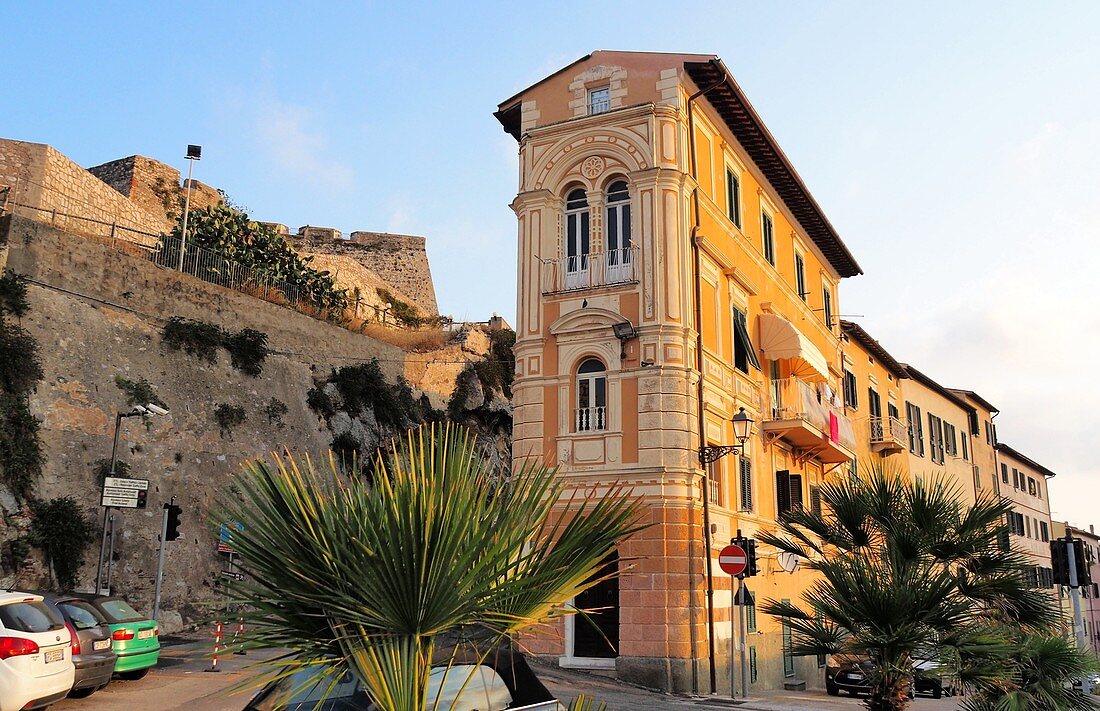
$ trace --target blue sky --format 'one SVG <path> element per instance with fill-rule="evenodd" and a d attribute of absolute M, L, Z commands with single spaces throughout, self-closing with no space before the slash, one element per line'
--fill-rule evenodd
<path fill-rule="evenodd" d="M 5 9 L 5 58 L 0 136 L 49 143 L 85 166 L 137 153 L 182 166 L 187 142 L 205 146 L 195 178 L 225 189 L 257 219 L 425 235 L 441 308 L 459 318 L 483 319 L 495 310 L 510 318 L 515 308 L 515 222 L 508 206 L 516 190 L 516 146 L 490 115 L 498 101 L 593 49 L 714 52 L 725 60 L 866 271 L 842 285 L 841 312 L 854 316 L 899 359 L 911 363 L 946 385 L 976 390 L 1005 411 L 998 419 L 1002 439 L 1055 470 L 1053 513 L 1081 524 L 1100 523 L 1097 389 L 1090 365 L 1100 349 L 1100 304 L 1094 284 L 1100 269 L 1100 55 L 1098 3 L 713 3 L 688 12 L 669 2 L 519 4 L 283 3 L 42 3 L 17 3 Z"/>

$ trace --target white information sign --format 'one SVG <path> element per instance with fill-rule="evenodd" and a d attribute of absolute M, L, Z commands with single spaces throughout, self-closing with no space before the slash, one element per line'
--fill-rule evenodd
<path fill-rule="evenodd" d="M 117 477 L 106 477 L 104 482 L 101 499 L 101 506 L 119 508 L 138 508 L 144 503 L 149 486 L 149 480 Z"/>

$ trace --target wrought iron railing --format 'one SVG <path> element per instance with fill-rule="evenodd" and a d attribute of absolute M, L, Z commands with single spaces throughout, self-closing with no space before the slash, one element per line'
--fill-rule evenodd
<path fill-rule="evenodd" d="M 880 417 L 870 418 L 870 444 L 894 443 L 905 447 L 908 435 L 907 425 L 897 417 Z"/>
<path fill-rule="evenodd" d="M 594 252 L 543 261 L 542 286 L 543 293 L 553 293 L 592 288 L 616 284 L 631 283 L 637 281 L 636 270 L 637 248 L 633 246 L 600 252 Z"/>

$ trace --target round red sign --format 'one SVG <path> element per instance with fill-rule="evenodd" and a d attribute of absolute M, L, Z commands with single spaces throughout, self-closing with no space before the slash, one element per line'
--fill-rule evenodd
<path fill-rule="evenodd" d="M 731 544 L 723 548 L 719 554 L 719 564 L 722 570 L 731 576 L 735 576 L 744 572 L 748 563 L 748 557 L 745 550 L 740 546 Z"/>

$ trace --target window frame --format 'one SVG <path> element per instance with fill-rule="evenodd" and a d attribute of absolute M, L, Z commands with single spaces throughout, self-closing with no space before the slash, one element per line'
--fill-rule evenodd
<path fill-rule="evenodd" d="M 826 327 L 831 331 L 833 327 L 832 298 L 832 293 L 831 284 L 823 283 L 822 291 L 823 297 L 823 317 Z"/>
<path fill-rule="evenodd" d="M 794 257 L 795 279 L 796 292 L 800 300 L 807 303 L 809 294 L 807 290 L 805 268 L 805 258 L 800 252 L 795 251 Z"/>
<path fill-rule="evenodd" d="M 744 455 L 738 455 L 738 476 L 739 506 L 741 511 L 751 513 L 754 509 L 754 495 L 752 477 L 752 458 Z"/>
<path fill-rule="evenodd" d="M 754 347 L 752 343 L 747 324 L 747 313 L 734 305 L 733 312 L 734 368 L 746 374 L 750 373 L 750 367 L 754 367 L 758 370 L 762 370 Z M 744 367 L 740 364 L 744 358 Z"/>
<path fill-rule="evenodd" d="M 608 258 L 608 265 L 613 267 L 630 263 L 629 252 L 633 244 L 631 222 L 632 218 L 630 184 L 624 179 L 615 179 L 609 183 L 604 195 L 605 203 L 606 222 L 604 227 L 605 247 Z M 615 248 L 611 244 L 614 224 L 614 229 Z M 623 186 L 622 190 L 612 190 L 619 185 Z M 626 196 L 612 198 L 613 194 Z"/>
<path fill-rule="evenodd" d="M 849 407 L 853 410 L 858 410 L 858 383 L 854 372 L 845 367 L 843 370 L 843 395 L 845 407 Z"/>
<path fill-rule="evenodd" d="M 608 430 L 610 410 L 609 405 L 610 401 L 607 374 L 607 366 L 600 359 L 590 356 L 580 362 L 574 375 L 575 390 L 574 399 L 574 433 L 604 432 Z M 582 385 L 588 382 L 587 393 L 592 404 L 582 407 Z M 598 363 L 603 370 L 581 371 L 588 363 Z M 582 418 L 581 410 L 589 410 L 587 417 Z M 601 384 L 603 405 L 599 404 L 601 392 Z M 601 418 L 600 407 L 603 411 Z M 595 414 L 595 422 L 592 421 Z"/>
<path fill-rule="evenodd" d="M 587 103 L 588 115 L 591 116 L 609 112 L 611 109 L 610 84 L 600 85 L 601 86 L 592 87 L 587 90 Z M 606 95 L 606 99 L 598 102 L 595 97 L 603 91 Z M 596 109 L 602 106 L 599 110 Z"/>
<path fill-rule="evenodd" d="M 776 256 L 774 232 L 774 217 L 768 210 L 762 207 L 761 212 L 762 252 L 764 257 L 772 267 L 776 267 Z"/>
<path fill-rule="evenodd" d="M 727 164 L 726 169 L 726 184 L 727 216 L 735 227 L 742 230 L 741 189 L 741 180 L 740 176 L 732 167 Z"/>

